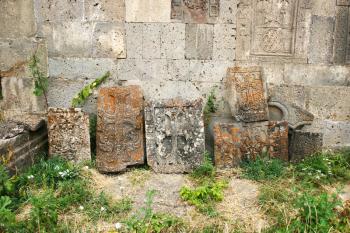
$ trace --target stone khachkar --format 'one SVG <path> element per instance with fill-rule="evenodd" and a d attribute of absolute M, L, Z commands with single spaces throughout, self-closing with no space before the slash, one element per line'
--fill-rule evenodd
<path fill-rule="evenodd" d="M 203 162 L 205 146 L 204 126 L 202 110 L 202 99 L 190 101 L 179 99 L 170 99 L 172 100 L 154 101 L 146 102 L 145 111 L 146 146 L 147 148 L 147 161 L 149 166 L 156 172 L 169 173 L 182 173 L 189 172 L 199 165 Z"/>
<path fill-rule="evenodd" d="M 323 142 L 323 134 L 321 133 L 303 131 L 299 130 L 295 130 L 292 134 L 289 150 L 291 161 L 299 161 L 303 159 L 307 156 L 311 155 L 317 152 L 322 150 Z"/>
<path fill-rule="evenodd" d="M 171 19 L 177 20 L 181 20 L 182 22 L 191 23 L 204 23 L 215 22 L 215 21 L 219 15 L 220 9 L 220 0 L 171 0 Z"/>
<path fill-rule="evenodd" d="M 91 159 L 90 150 L 89 120 L 89 116 L 80 109 L 78 108 L 71 108 L 67 109 L 63 108 L 49 108 L 48 113 L 48 125 L 49 147 L 49 156 L 61 156 L 66 159 L 71 161 L 78 162 Z"/>
<path fill-rule="evenodd" d="M 101 88 L 99 92 L 98 101 L 98 112 L 96 138 L 97 138 L 96 159 L 97 169 L 102 172 L 118 172 L 124 170 L 131 165 L 144 164 L 144 128 L 143 105 L 143 98 L 141 90 L 139 86 L 128 86 L 126 87 L 121 87 Z"/>
<path fill-rule="evenodd" d="M 227 75 L 227 85 L 229 93 L 229 97 L 228 101 L 233 115 L 237 121 L 250 122 L 254 122 L 268 120 L 268 107 L 262 79 L 261 75 L 261 71 L 259 67 L 234 67 L 232 68 L 228 68 Z"/>
<path fill-rule="evenodd" d="M 264 152 L 268 152 L 271 157 L 276 157 L 286 161 L 288 161 L 288 123 L 284 121 L 280 122 L 272 122 L 264 121 L 266 122 L 242 123 L 237 122 L 233 123 L 222 123 L 218 122 L 214 124 L 213 128 L 214 144 L 214 160 L 216 167 L 231 167 L 238 166 L 243 158 L 253 159 L 260 155 Z"/>

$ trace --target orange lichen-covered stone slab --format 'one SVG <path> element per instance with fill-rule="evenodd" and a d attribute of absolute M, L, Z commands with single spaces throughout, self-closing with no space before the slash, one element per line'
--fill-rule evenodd
<path fill-rule="evenodd" d="M 260 69 L 259 67 L 235 67 L 233 68 L 228 68 L 227 75 L 227 82 L 228 94 L 229 98 L 228 100 L 231 110 L 232 114 L 238 121 L 247 122 L 254 122 L 268 120 L 268 108 L 267 101 Z"/>
<path fill-rule="evenodd" d="M 272 122 L 264 121 L 266 122 L 248 123 L 217 123 L 213 126 L 214 140 L 214 160 L 216 167 L 234 167 L 239 165 L 243 158 L 253 159 L 265 152 L 268 152 L 271 157 L 276 157 L 284 160 L 288 160 L 288 131 L 287 122 Z"/>
<path fill-rule="evenodd" d="M 104 172 L 118 172 L 126 169 L 127 166 L 145 163 L 144 162 L 144 134 L 143 101 L 143 96 L 139 86 L 128 86 L 122 87 L 101 88 L 99 92 L 97 105 L 98 111 L 96 138 L 97 139 L 96 148 L 96 164 L 99 171 Z"/>
<path fill-rule="evenodd" d="M 48 113 L 48 126 L 49 148 L 49 156 L 61 156 L 66 159 L 72 161 L 79 162 L 91 159 L 90 150 L 89 118 L 88 114 L 84 113 L 81 109 L 75 108 L 63 109 L 65 108 L 49 108 Z"/>

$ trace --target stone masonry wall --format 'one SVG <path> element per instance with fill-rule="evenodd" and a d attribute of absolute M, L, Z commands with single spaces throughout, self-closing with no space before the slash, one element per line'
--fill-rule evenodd
<path fill-rule="evenodd" d="M 325 147 L 350 146 L 350 13 L 349 9 L 350 1 L 341 0 L 150 0 L 1 0 L 0 9 L 0 73 L 2 93 L 28 88 L 24 81 L 16 82 L 6 78 L 4 74 L 26 59 L 35 49 L 35 44 L 41 44 L 47 54 L 49 81 L 49 107 L 69 107 L 71 99 L 83 86 L 108 71 L 112 71 L 112 76 L 103 86 L 140 84 L 146 100 L 179 97 L 187 99 L 206 98 L 212 87 L 217 86 L 217 94 L 220 105 L 219 114 L 230 115 L 228 104 L 220 99 L 227 95 L 225 85 L 227 68 L 235 66 L 260 66 L 263 79 L 268 91 L 267 95 L 276 98 L 285 98 L 290 102 L 312 113 L 316 117 L 312 125 L 303 130 L 313 132 L 323 132 Z M 96 113 L 96 93 L 84 108 L 89 112 Z M 5 98 L 0 104 L 7 107 L 10 101 Z M 36 104 L 27 111 L 34 111 Z"/>

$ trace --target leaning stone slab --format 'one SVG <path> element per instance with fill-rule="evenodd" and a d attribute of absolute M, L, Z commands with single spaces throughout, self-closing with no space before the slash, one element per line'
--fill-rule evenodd
<path fill-rule="evenodd" d="M 270 120 L 283 120 L 287 121 L 289 125 L 292 129 L 296 129 L 301 127 L 305 125 L 311 125 L 314 119 L 314 115 L 306 110 L 296 105 L 297 104 L 290 103 L 287 101 L 272 101 L 270 102 L 269 103 L 269 112 Z"/>
<path fill-rule="evenodd" d="M 97 136 L 97 150 L 96 159 L 97 167 L 100 172 L 117 172 L 125 170 L 127 166 L 140 164 L 144 164 L 144 128 L 143 105 L 143 98 L 141 90 L 139 86 L 130 86 L 126 87 L 121 87 L 101 88 L 99 92 L 98 101 Z"/>
<path fill-rule="evenodd" d="M 146 145 L 147 151 L 147 160 L 148 164 L 154 171 L 164 173 L 183 173 L 192 171 L 196 167 L 200 165 L 203 161 L 203 156 L 205 148 L 204 127 L 202 109 L 202 99 L 190 101 L 179 99 L 170 99 L 172 100 L 152 101 L 146 102 L 145 111 Z"/>
<path fill-rule="evenodd" d="M 243 158 L 249 159 L 253 159 L 265 152 L 268 152 L 271 157 L 279 158 L 288 162 L 288 126 L 286 121 L 278 122 L 272 122 L 264 121 L 266 122 L 246 123 L 234 123 L 224 122 L 226 123 L 217 122 L 213 124 L 214 148 L 214 161 L 216 166 L 221 168 L 226 167 L 234 167 L 239 165 Z"/>
<path fill-rule="evenodd" d="M 299 130 L 295 130 L 297 131 L 293 131 L 293 132 L 290 143 L 289 151 L 291 159 L 291 161 L 299 161 L 306 157 L 307 156 L 311 155 L 321 150 L 322 150 L 323 142 L 323 133 L 307 132 Z"/>
<path fill-rule="evenodd" d="M 266 96 L 261 75 L 261 69 L 258 67 L 234 67 L 232 68 L 228 68 L 227 75 L 228 100 L 231 110 L 232 114 L 238 121 L 249 122 L 254 122 L 268 120 L 268 108 Z"/>
<path fill-rule="evenodd" d="M 49 156 L 61 156 L 66 159 L 76 162 L 80 162 L 86 160 L 90 160 L 90 146 L 89 123 L 89 119 L 88 114 L 84 113 L 81 109 L 77 108 L 71 108 L 67 109 L 63 108 L 49 108 L 48 113 L 48 124 L 49 146 Z"/>

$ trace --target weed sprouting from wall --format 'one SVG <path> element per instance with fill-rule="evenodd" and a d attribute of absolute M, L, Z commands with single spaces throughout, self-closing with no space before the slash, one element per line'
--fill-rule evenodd
<path fill-rule="evenodd" d="M 44 75 L 44 74 L 40 69 L 39 65 L 40 61 L 38 57 L 35 55 L 33 55 L 29 63 L 29 68 L 32 76 L 34 80 L 34 89 L 33 94 L 36 96 L 44 96 L 46 105 L 47 108 L 48 106 L 47 92 L 48 88 L 48 77 Z"/>

